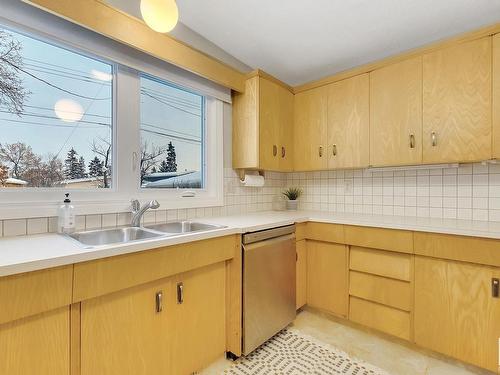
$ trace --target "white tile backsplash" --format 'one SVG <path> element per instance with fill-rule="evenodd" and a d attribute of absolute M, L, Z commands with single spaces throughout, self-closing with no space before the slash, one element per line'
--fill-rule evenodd
<path fill-rule="evenodd" d="M 286 186 L 297 186 L 302 188 L 304 193 L 299 202 L 300 209 L 355 213 L 476 220 L 500 221 L 500 165 L 486 164 L 463 164 L 457 168 L 387 171 L 347 170 L 285 173 L 265 172 L 265 186 L 260 188 L 242 186 L 237 173 L 230 168 L 224 168 L 224 205 L 217 207 L 165 210 L 149 210 L 144 217 L 146 223 L 156 223 L 214 216 L 240 214 L 284 208 L 281 192 Z M 0 236 L 12 236 L 38 233 L 53 232 L 57 231 L 57 217 L 11 220 L 0 221 Z M 98 215 L 77 216 L 77 230 L 93 229 L 126 225 L 131 222 L 131 214 L 127 212 Z"/>
<path fill-rule="evenodd" d="M 7 220 L 3 221 L 3 235 L 6 237 L 15 236 L 26 235 L 27 233 L 27 220 L 23 219 L 17 219 L 13 220 Z"/>
<path fill-rule="evenodd" d="M 337 171 L 327 174 L 327 179 L 320 182 L 316 177 L 316 172 L 294 173 L 287 174 L 286 186 L 300 186 L 304 191 L 304 195 L 299 204 L 299 209 L 318 209 L 327 211 L 350 212 L 441 218 L 449 218 L 500 221 L 500 165 L 476 163 L 461 165 L 457 168 L 427 169 L 396 171 L 379 171 L 355 170 Z M 337 204 L 317 207 L 317 186 L 325 187 L 328 202 Z M 355 180 L 353 192 L 348 191 L 345 187 L 352 183 L 352 179 L 345 176 L 363 176 Z"/>

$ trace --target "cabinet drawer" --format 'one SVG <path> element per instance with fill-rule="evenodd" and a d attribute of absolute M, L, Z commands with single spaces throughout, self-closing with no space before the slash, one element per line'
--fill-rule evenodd
<path fill-rule="evenodd" d="M 408 253 L 413 253 L 413 232 L 409 231 L 390 229 L 344 225 L 346 244 L 370 248 L 374 248 L 379 249 L 397 252 Z"/>
<path fill-rule="evenodd" d="M 500 240 L 483 238 L 431 233 L 415 232 L 415 253 L 419 255 L 455 260 L 500 267 Z"/>
<path fill-rule="evenodd" d="M 406 281 L 411 281 L 411 256 L 406 254 L 399 254 L 391 252 L 358 247 L 351 247 L 350 256 L 350 269 L 353 270 L 391 278 Z"/>
<path fill-rule="evenodd" d="M 350 281 L 349 285 L 350 295 L 400 309 L 407 311 L 411 311 L 411 290 L 409 282 L 392 279 L 354 271 L 350 271 Z"/>
<path fill-rule="evenodd" d="M 410 340 L 410 313 L 396 309 L 354 297 L 350 297 L 349 319 L 352 321 L 363 325 L 389 334 L 406 340 Z"/>
<path fill-rule="evenodd" d="M 331 242 L 343 244 L 345 243 L 344 238 L 344 226 L 340 224 L 319 223 L 315 222 L 308 222 L 306 228 L 306 238 L 312 240 L 322 241 L 327 242 Z"/>
<path fill-rule="evenodd" d="M 0 278 L 0 324 L 66 306 L 71 305 L 73 265 L 67 266 L 32 272 L 9 276 Z"/>

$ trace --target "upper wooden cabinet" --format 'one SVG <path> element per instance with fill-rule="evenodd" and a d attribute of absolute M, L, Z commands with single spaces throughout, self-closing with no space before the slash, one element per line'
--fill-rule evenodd
<path fill-rule="evenodd" d="M 430 163 L 486 160 L 491 158 L 492 131 L 491 126 L 492 56 L 491 37 L 486 37 L 430 53 L 423 56 L 423 163 Z"/>
<path fill-rule="evenodd" d="M 259 71 L 252 77 L 247 80 L 245 93 L 235 93 L 233 97 L 233 169 L 259 169 L 279 171 L 291 171 L 293 167 L 293 93 L 277 80 Z"/>
<path fill-rule="evenodd" d="M 493 108 L 492 113 L 492 120 L 493 124 L 492 129 L 492 158 L 500 159 L 500 34 L 497 34 L 492 37 L 493 51 L 493 77 L 492 104 Z"/>
<path fill-rule="evenodd" d="M 370 73 L 370 165 L 375 166 L 408 165 L 420 164 L 422 160 L 422 58 L 418 57 L 375 70 Z"/>
<path fill-rule="evenodd" d="M 318 170 L 323 170 L 328 168 L 328 161 L 326 148 L 327 114 L 327 107 L 328 103 L 327 98 L 328 89 L 324 87 L 314 89 L 295 94 L 294 107 L 294 169 L 299 171 Z"/>
<path fill-rule="evenodd" d="M 327 86 L 327 95 L 328 99 L 327 112 L 327 130 L 326 135 L 327 137 L 328 169 L 343 168 L 358 168 L 367 167 L 369 163 L 369 74 L 363 74 L 331 84 Z"/>

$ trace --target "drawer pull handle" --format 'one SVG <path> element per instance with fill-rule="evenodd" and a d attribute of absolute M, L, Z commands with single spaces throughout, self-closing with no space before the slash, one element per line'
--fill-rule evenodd
<path fill-rule="evenodd" d="M 337 154 L 337 145 L 335 144 L 333 144 L 332 151 L 333 156 L 336 156 Z"/>
<path fill-rule="evenodd" d="M 284 158 L 286 154 L 286 151 L 284 146 L 282 146 L 281 149 L 281 154 L 282 158 Z"/>
<path fill-rule="evenodd" d="M 183 284 L 184 283 L 180 282 L 177 285 L 177 302 L 178 304 L 182 304 L 184 301 Z"/>
<path fill-rule="evenodd" d="M 163 293 L 164 292 L 161 291 L 157 292 L 155 297 L 156 305 L 156 313 L 158 313 L 162 312 L 163 308 Z"/>
<path fill-rule="evenodd" d="M 323 147 L 321 146 L 319 146 L 318 151 L 319 157 L 322 157 L 323 155 Z"/>
<path fill-rule="evenodd" d="M 275 145 L 273 145 L 273 156 L 275 157 L 277 154 L 277 146 Z"/>
<path fill-rule="evenodd" d="M 431 135 L 431 141 L 432 147 L 438 146 L 437 145 L 437 136 L 435 132 L 432 132 Z"/>
<path fill-rule="evenodd" d="M 415 148 L 415 138 L 414 134 L 410 134 L 410 138 L 409 136 L 410 142 L 410 147 L 411 149 Z"/>
<path fill-rule="evenodd" d="M 492 281 L 492 297 L 495 298 L 500 298 L 500 279 L 496 278 L 493 278 Z"/>

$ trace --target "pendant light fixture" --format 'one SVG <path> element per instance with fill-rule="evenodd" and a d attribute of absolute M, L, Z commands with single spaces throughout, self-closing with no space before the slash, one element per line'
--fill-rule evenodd
<path fill-rule="evenodd" d="M 150 28 L 161 33 L 167 33 L 174 29 L 178 21 L 178 8 L 175 0 L 141 0 L 140 8 L 143 19 Z"/>

